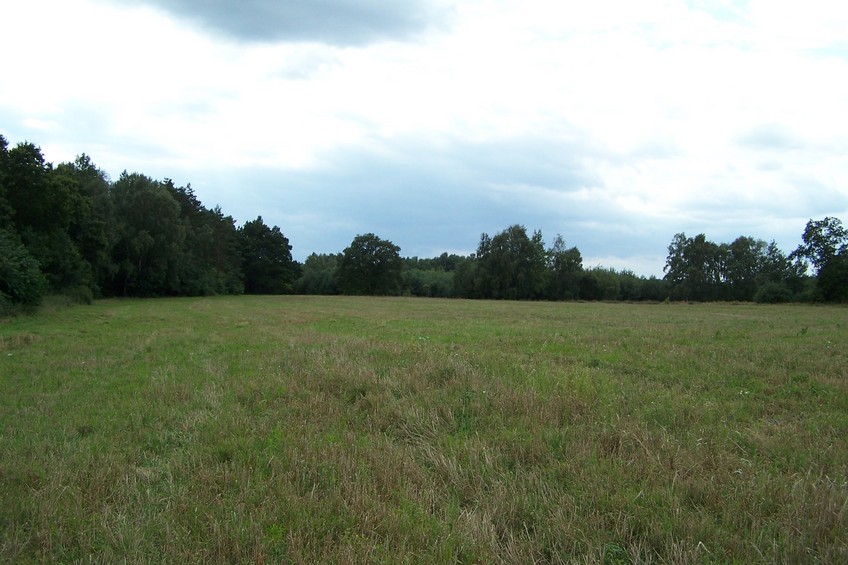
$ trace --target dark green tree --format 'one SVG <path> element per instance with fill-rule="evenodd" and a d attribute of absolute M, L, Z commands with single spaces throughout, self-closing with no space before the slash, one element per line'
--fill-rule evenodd
<path fill-rule="evenodd" d="M 833 217 L 826 217 L 819 221 L 809 220 L 802 236 L 803 243 L 790 255 L 790 259 L 796 258 L 811 263 L 816 274 L 834 257 L 844 252 L 848 246 L 848 231 L 844 228 L 840 219 Z"/>
<path fill-rule="evenodd" d="M 817 284 L 822 296 L 825 301 L 834 302 L 848 302 L 848 254 L 843 251 L 830 258 L 819 271 L 817 280 Z"/>
<path fill-rule="evenodd" d="M 482 298 L 505 299 L 513 300 L 542 298 L 546 284 L 546 254 L 541 232 L 536 230 L 530 238 L 525 227 L 520 225 L 513 225 L 491 238 L 486 234 L 482 234 L 477 253 L 476 286 Z"/>
<path fill-rule="evenodd" d="M 767 244 L 762 240 L 744 236 L 740 236 L 726 247 L 724 270 L 723 277 L 726 289 L 723 293 L 723 298 L 741 301 L 752 301 L 757 291 L 760 274 L 764 267 Z"/>
<path fill-rule="evenodd" d="M 31 143 L 24 142 L 9 150 L 5 157 L 6 164 L 4 178 L 7 202 L 14 211 L 13 222 L 16 231 L 20 234 L 27 230 L 47 232 L 55 227 L 66 228 L 68 221 L 69 195 L 61 183 L 51 182 L 52 165 L 44 160 L 40 148 Z"/>
<path fill-rule="evenodd" d="M 619 299 L 620 285 L 619 276 L 612 268 L 594 267 L 583 272 L 580 279 L 580 292 L 579 297 L 584 300 L 615 300 Z"/>
<path fill-rule="evenodd" d="M 828 217 L 817 221 L 810 220 L 807 224 L 802 237 L 803 243 L 789 256 L 802 262 L 809 262 L 813 267 L 816 277 L 816 285 L 822 299 L 826 301 L 833 301 L 844 302 L 848 301 L 848 231 L 844 228 L 840 219 L 833 217 Z"/>
<path fill-rule="evenodd" d="M 106 174 L 98 168 L 87 155 L 82 154 L 72 163 L 62 163 L 56 167 L 55 177 L 67 187 L 70 197 L 68 235 L 86 264 L 92 293 L 95 297 L 103 294 L 104 285 L 108 285 L 115 273 L 115 269 L 112 260 L 112 248 L 116 242 L 117 230 L 113 201 L 110 192 L 110 184 Z"/>
<path fill-rule="evenodd" d="M 311 253 L 302 265 L 301 276 L 295 283 L 295 291 L 300 294 L 321 295 L 334 295 L 339 294 L 339 288 L 336 279 L 336 273 L 341 262 L 343 254 L 321 254 Z"/>
<path fill-rule="evenodd" d="M 8 149 L 8 141 L 0 134 L 0 229 L 6 229 L 11 230 L 13 225 L 12 221 L 13 211 L 8 199 L 6 183 L 7 170 L 9 162 Z"/>
<path fill-rule="evenodd" d="M 478 262 L 475 254 L 471 254 L 458 263 L 453 271 L 453 288 L 452 295 L 456 297 L 465 298 L 480 298 L 482 297 L 478 287 L 479 280 L 477 276 L 478 266 Z"/>
<path fill-rule="evenodd" d="M 20 304 L 27 306 L 37 305 L 48 290 L 48 283 L 40 268 L 38 261 L 33 257 L 15 234 L 8 230 L 0 228 L 0 314 L 4 313 L 10 305 Z"/>
<path fill-rule="evenodd" d="M 244 292 L 244 276 L 242 270 L 242 261 L 239 232 L 232 216 L 225 216 L 220 207 L 216 207 L 205 214 L 207 218 L 205 227 L 211 230 L 211 248 L 206 251 L 214 265 L 214 270 L 217 282 L 215 293 L 240 294 Z"/>
<path fill-rule="evenodd" d="M 90 289 L 93 282 L 90 267 L 84 260 L 70 234 L 73 219 L 80 200 L 73 180 L 64 175 L 58 174 L 50 163 L 45 162 L 40 148 L 30 143 L 21 143 L 7 153 L 4 176 L 6 199 L 12 210 L 11 230 L 17 233 L 29 252 L 38 262 L 48 281 L 49 291 L 57 293 L 69 292 L 81 292 L 84 298 L 90 299 Z"/>
<path fill-rule="evenodd" d="M 414 296 L 447 298 L 453 296 L 453 287 L 454 273 L 435 268 L 431 269 L 411 268 L 413 269 L 405 269 L 402 274 L 403 281 L 404 293 Z"/>
<path fill-rule="evenodd" d="M 15 183 L 16 171 L 12 170 L 12 160 L 9 153 L 7 140 L 0 134 L 0 316 L 16 305 L 34 306 L 38 304 L 48 289 L 48 281 L 42 272 L 40 263 L 30 252 L 21 240 L 15 220 L 15 210 L 10 202 L 9 190 L 22 191 L 19 178 Z"/>
<path fill-rule="evenodd" d="M 646 279 L 642 278 L 641 282 L 640 299 L 647 301 L 662 301 L 669 297 L 668 285 L 667 282 L 654 276 L 651 276 Z"/>
<path fill-rule="evenodd" d="M 196 196 L 190 185 L 183 187 L 176 186 L 171 179 L 165 179 L 163 185 L 180 207 L 179 215 L 185 235 L 182 252 L 182 259 L 179 266 L 180 293 L 188 295 L 202 295 L 236 293 L 244 292 L 241 272 L 241 260 L 237 229 L 234 220 L 230 217 L 225 217 L 219 208 L 212 210 L 207 209 Z"/>
<path fill-rule="evenodd" d="M 344 250 L 337 274 L 337 279 L 340 290 L 346 294 L 377 295 L 395 295 L 400 292 L 402 280 L 402 263 L 399 253 L 401 249 L 390 241 L 382 239 L 372 233 L 356 236 L 349 247 Z"/>
<path fill-rule="evenodd" d="M 245 292 L 252 294 L 285 294 L 292 293 L 295 281 L 300 275 L 300 268 L 292 259 L 290 242 L 277 226 L 268 227 L 260 216 L 255 220 L 245 223 L 239 230 L 241 246 L 242 268 L 244 278 Z"/>
<path fill-rule="evenodd" d="M 185 229 L 180 217 L 180 205 L 163 184 L 139 173 L 128 174 L 126 170 L 112 187 L 117 223 L 117 239 L 114 249 L 113 259 L 116 263 L 116 272 L 113 282 L 113 292 L 118 295 L 145 296 L 180 295 L 181 285 L 180 274 L 185 236 Z"/>
<path fill-rule="evenodd" d="M 806 268 L 800 261 L 792 261 L 780 250 L 775 242 L 771 241 L 766 248 L 761 259 L 760 269 L 757 276 L 757 290 L 754 296 L 754 300 L 760 302 L 787 302 L 796 298 L 803 290 L 805 283 L 805 277 L 804 272 Z"/>
<path fill-rule="evenodd" d="M 579 293 L 581 275 L 583 270 L 581 254 L 576 247 L 567 247 L 565 241 L 561 235 L 557 235 L 552 246 L 547 252 L 547 267 L 549 271 L 547 297 L 552 300 L 568 300 L 577 298 Z"/>
<path fill-rule="evenodd" d="M 673 298 L 683 300 L 704 301 L 717 299 L 721 288 L 723 267 L 726 259 L 726 246 L 722 247 L 706 239 L 705 234 L 700 234 L 694 238 L 689 238 L 683 233 L 677 233 L 668 248 L 667 260 L 664 269 L 666 273 L 665 278 Z"/>

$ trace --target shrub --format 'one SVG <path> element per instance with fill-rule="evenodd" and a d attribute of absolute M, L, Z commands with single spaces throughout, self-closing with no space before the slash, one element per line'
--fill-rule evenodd
<path fill-rule="evenodd" d="M 760 287 L 755 294 L 754 300 L 759 303 L 782 303 L 791 301 L 793 297 L 791 290 L 784 283 L 769 282 Z"/>
<path fill-rule="evenodd" d="M 4 230 L 0 230 L 0 299 L 4 302 L 29 306 L 38 305 L 47 291 L 48 284 L 38 262 L 29 252 L 16 235 Z"/>

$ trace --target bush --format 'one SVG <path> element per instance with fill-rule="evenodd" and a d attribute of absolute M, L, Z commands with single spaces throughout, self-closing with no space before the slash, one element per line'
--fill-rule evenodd
<path fill-rule="evenodd" d="M 793 297 L 791 290 L 784 283 L 769 282 L 760 287 L 755 294 L 754 300 L 759 303 L 783 303 L 791 301 Z"/>
<path fill-rule="evenodd" d="M 38 262 L 29 252 L 16 235 L 4 230 L 0 230 L 0 300 L 7 303 L 31 306 L 39 304 L 47 291 L 48 282 L 41 270 Z"/>

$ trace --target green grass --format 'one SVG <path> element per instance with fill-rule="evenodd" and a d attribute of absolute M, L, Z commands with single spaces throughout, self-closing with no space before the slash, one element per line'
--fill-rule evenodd
<path fill-rule="evenodd" d="M 848 309 L 837 307 L 733 305 L 532 303 L 328 297 L 225 297 L 196 299 L 114 300 L 0 321 L 0 562 L 76 562 L 599 563 L 699 563 L 848 562 Z"/>

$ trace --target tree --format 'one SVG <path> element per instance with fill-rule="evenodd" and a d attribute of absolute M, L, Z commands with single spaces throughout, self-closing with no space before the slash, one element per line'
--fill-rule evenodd
<path fill-rule="evenodd" d="M 818 274 L 817 283 L 823 299 L 830 302 L 848 302 L 848 254 L 843 251 L 832 257 L 821 267 Z"/>
<path fill-rule="evenodd" d="M 86 300 L 90 300 L 93 281 L 90 267 L 81 256 L 78 248 L 70 234 L 76 212 L 83 203 L 77 191 L 75 180 L 56 171 L 50 163 L 46 163 L 39 147 L 29 143 L 20 143 L 6 154 L 3 178 L 6 193 L 5 198 L 12 211 L 10 229 L 18 235 L 30 254 L 37 260 L 48 281 L 49 291 L 80 293 Z"/>
<path fill-rule="evenodd" d="M 668 248 L 668 254 L 664 271 L 666 272 L 665 279 L 668 283 L 673 297 L 685 300 L 705 301 L 717 298 L 721 287 L 723 266 L 726 260 L 726 246 L 719 246 L 707 239 L 703 233 L 693 238 L 687 238 L 685 233 L 677 233 Z"/>
<path fill-rule="evenodd" d="M 582 269 L 582 256 L 576 247 L 567 248 L 564 239 L 558 233 L 552 246 L 547 252 L 547 267 L 550 273 L 548 285 L 547 298 L 554 300 L 567 300 L 576 298 L 579 292 Z"/>
<path fill-rule="evenodd" d="M 241 272 L 241 258 L 238 243 L 238 232 L 232 217 L 224 216 L 219 207 L 209 211 L 196 197 L 190 184 L 185 187 L 178 187 L 169 179 L 165 179 L 163 185 L 179 205 L 179 214 L 185 235 L 178 275 L 180 282 L 180 294 L 193 295 L 203 295 L 233 293 L 241 293 L 244 289 Z"/>
<path fill-rule="evenodd" d="M 303 265 L 300 278 L 295 282 L 295 292 L 302 294 L 327 295 L 335 295 L 340 293 L 336 279 L 336 273 L 342 259 L 342 254 L 319 254 L 313 253 L 308 256 Z"/>
<path fill-rule="evenodd" d="M 337 280 L 341 291 L 347 294 L 382 295 L 392 295 L 400 292 L 402 263 L 399 253 L 401 249 L 390 241 L 381 239 L 372 233 L 357 235 L 349 246 L 344 251 L 337 274 Z"/>
<path fill-rule="evenodd" d="M 7 194 L 6 179 L 9 160 L 8 151 L 8 141 L 0 134 L 0 226 L 12 226 L 13 209 L 9 202 Z"/>
<path fill-rule="evenodd" d="M 112 194 L 115 201 L 118 235 L 113 258 L 117 265 L 113 289 L 116 294 L 138 296 L 156 296 L 180 294 L 181 287 L 180 272 L 186 231 L 180 219 L 180 206 L 163 184 L 139 173 L 128 174 L 126 170 L 112 187 Z"/>
<path fill-rule="evenodd" d="M 241 265 L 241 252 L 239 234 L 232 216 L 225 216 L 220 207 L 216 206 L 213 210 L 207 213 L 208 223 L 211 227 L 211 242 L 212 247 L 210 259 L 214 264 L 214 269 L 218 283 L 217 292 L 231 294 L 240 294 L 244 292 L 244 278 Z"/>
<path fill-rule="evenodd" d="M 759 302 L 770 302 L 789 301 L 801 293 L 805 284 L 805 277 L 804 272 L 807 268 L 799 261 L 792 261 L 778 248 L 775 242 L 771 241 L 766 248 L 761 259 L 760 269 L 757 276 L 757 291 L 753 299 Z"/>
<path fill-rule="evenodd" d="M 52 183 L 50 176 L 52 165 L 46 162 L 39 147 L 27 142 L 19 144 L 7 152 L 4 179 L 7 201 L 14 211 L 13 224 L 17 232 L 21 235 L 27 229 L 45 232 L 57 227 L 65 228 L 68 221 L 68 195 L 61 183 Z"/>
<path fill-rule="evenodd" d="M 803 243 L 789 256 L 803 262 L 807 261 L 814 266 L 817 286 L 822 298 L 827 301 L 848 301 L 848 231 L 843 227 L 840 219 L 832 217 L 827 217 L 822 220 L 816 221 L 810 220 L 807 224 L 802 237 Z"/>
<path fill-rule="evenodd" d="M 468 298 L 480 298 L 481 296 L 477 288 L 478 280 L 477 274 L 478 266 L 478 262 L 475 254 L 472 254 L 456 264 L 453 274 L 453 284 L 452 295 L 457 297 Z"/>
<path fill-rule="evenodd" d="M 62 163 L 55 168 L 55 177 L 67 187 L 70 197 L 68 235 L 78 251 L 79 255 L 86 264 L 88 284 L 94 296 L 100 296 L 115 273 L 111 254 L 116 238 L 116 222 L 114 205 L 110 192 L 110 185 L 107 175 L 96 166 L 87 155 L 82 154 L 72 163 Z"/>
<path fill-rule="evenodd" d="M 427 269 L 413 268 L 404 270 L 402 274 L 403 280 L 404 293 L 407 293 L 413 296 L 436 297 L 446 298 L 452 296 L 453 288 L 454 273 L 438 269 Z"/>
<path fill-rule="evenodd" d="M 241 246 L 242 268 L 245 280 L 245 292 L 252 294 L 284 294 L 293 292 L 294 281 L 299 277 L 299 267 L 292 259 L 290 242 L 277 226 L 268 227 L 259 215 L 256 220 L 244 224 L 239 230 Z"/>
<path fill-rule="evenodd" d="M 732 300 L 749 301 L 753 299 L 758 287 L 758 276 L 764 265 L 767 246 L 764 241 L 750 237 L 740 236 L 726 247 L 726 261 L 723 275 L 727 288 L 724 297 Z"/>
<path fill-rule="evenodd" d="M 47 291 L 48 287 L 47 281 L 40 269 L 39 263 L 29 252 L 16 235 L 9 231 L 0 228 L 0 314 L 7 303 L 33 306 L 38 304 Z"/>
<path fill-rule="evenodd" d="M 817 274 L 834 256 L 844 253 L 848 245 L 848 231 L 843 227 L 840 219 L 832 217 L 828 217 L 818 221 L 809 220 L 802 236 L 803 243 L 790 255 L 790 259 L 795 258 L 811 262 Z"/>
<path fill-rule="evenodd" d="M 532 299 L 542 297 L 546 282 L 546 254 L 541 232 L 537 230 L 529 238 L 525 226 L 514 225 L 490 238 L 486 233 L 482 234 L 477 253 L 478 266 L 476 276 L 476 283 L 482 298 L 507 299 Z"/>
<path fill-rule="evenodd" d="M 582 272 L 580 279 L 580 286 L 579 297 L 584 300 L 618 300 L 620 291 L 620 276 L 612 269 L 600 267 L 595 267 Z"/>

